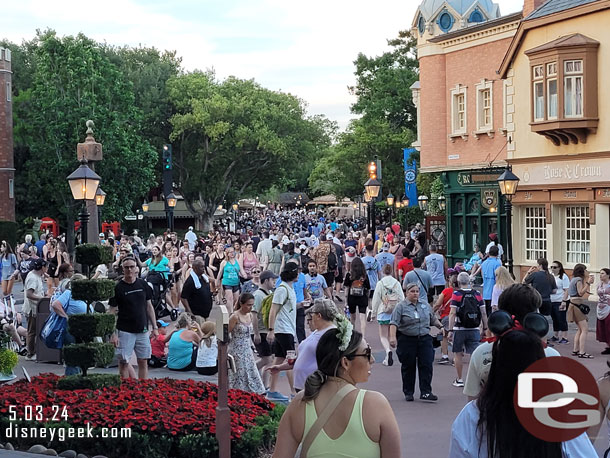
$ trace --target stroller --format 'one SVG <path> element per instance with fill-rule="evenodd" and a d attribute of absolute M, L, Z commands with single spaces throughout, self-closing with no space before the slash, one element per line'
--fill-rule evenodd
<path fill-rule="evenodd" d="M 146 276 L 145 280 L 152 289 L 152 302 L 155 313 L 156 319 L 159 319 L 166 316 L 170 316 L 171 320 L 174 321 L 178 318 L 178 310 L 171 307 L 167 304 L 166 296 L 167 292 L 172 286 L 172 278 L 166 279 L 162 273 L 155 271 L 150 271 Z"/>

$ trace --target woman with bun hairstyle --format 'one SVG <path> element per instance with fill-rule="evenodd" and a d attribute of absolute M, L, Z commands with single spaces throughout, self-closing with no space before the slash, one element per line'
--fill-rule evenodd
<path fill-rule="evenodd" d="M 301 448 L 300 456 L 348 456 L 358 458 L 398 458 L 400 454 L 400 432 L 392 409 L 388 401 L 381 393 L 358 389 L 355 385 L 368 381 L 374 360 L 370 347 L 359 332 L 355 331 L 347 319 L 342 316 L 337 319 L 337 328 L 326 331 L 320 340 L 316 350 L 317 370 L 306 379 L 304 391 L 298 393 L 285 412 L 279 426 L 273 458 L 293 458 L 300 444 Z"/>

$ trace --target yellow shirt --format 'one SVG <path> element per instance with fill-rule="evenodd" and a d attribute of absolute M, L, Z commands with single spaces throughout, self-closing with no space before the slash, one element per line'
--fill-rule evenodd
<path fill-rule="evenodd" d="M 379 443 L 373 442 L 368 436 L 364 427 L 362 415 L 362 407 L 364 396 L 367 390 L 360 390 L 357 395 L 349 422 L 345 430 L 340 437 L 334 440 L 329 437 L 322 428 L 312 443 L 307 454 L 307 458 L 377 458 L 381 457 L 380 447 Z M 303 438 L 304 438 L 317 419 L 317 415 L 313 401 L 306 402 L 305 413 L 305 425 Z"/>

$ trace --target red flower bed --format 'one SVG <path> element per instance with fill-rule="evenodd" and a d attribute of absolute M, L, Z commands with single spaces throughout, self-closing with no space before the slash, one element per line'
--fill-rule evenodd
<path fill-rule="evenodd" d="M 217 406 L 217 385 L 190 380 L 154 379 L 141 381 L 133 380 L 124 380 L 121 387 L 106 388 L 98 390 L 60 390 L 56 388 L 58 376 L 53 374 L 44 374 L 33 378 L 31 384 L 23 380 L 0 389 L 0 416 L 9 416 L 9 406 L 17 406 L 17 417 L 24 418 L 24 406 L 43 406 L 43 418 L 51 418 L 54 413 L 52 406 L 67 407 L 68 421 L 73 427 L 89 423 L 94 427 L 127 427 L 137 431 L 176 435 L 207 433 L 215 434 L 215 410 Z M 255 418 L 270 411 L 274 406 L 263 396 L 239 390 L 229 390 L 228 401 L 231 412 L 231 438 L 238 439 L 253 424 Z"/>

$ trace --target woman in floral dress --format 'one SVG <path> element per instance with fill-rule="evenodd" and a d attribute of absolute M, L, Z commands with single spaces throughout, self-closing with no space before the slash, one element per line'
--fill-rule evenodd
<path fill-rule="evenodd" d="M 254 304 L 254 296 L 249 293 L 243 293 L 239 298 L 235 311 L 231 316 L 229 322 L 229 330 L 231 337 L 228 349 L 229 353 L 234 357 L 236 369 L 236 372 L 229 371 L 229 387 L 233 389 L 239 389 L 263 395 L 266 391 L 256 365 L 250 336 L 253 331 L 252 324 L 252 318 L 250 313 Z"/>

